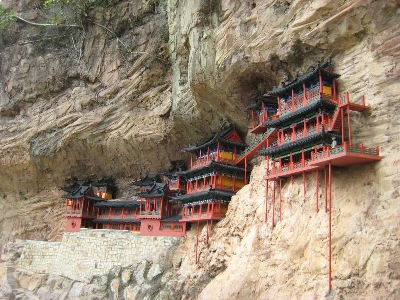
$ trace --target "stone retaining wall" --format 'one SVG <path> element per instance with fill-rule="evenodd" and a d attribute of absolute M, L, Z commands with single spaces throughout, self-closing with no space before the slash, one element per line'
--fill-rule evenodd
<path fill-rule="evenodd" d="M 145 259 L 153 260 L 162 252 L 179 242 L 182 238 L 176 237 L 151 237 L 135 235 L 128 231 L 117 230 L 95 230 L 81 229 L 81 232 L 65 232 L 61 242 L 28 241 L 17 264 L 20 269 L 37 273 L 44 273 L 64 276 L 76 280 L 89 282 L 93 276 L 106 274 L 115 266 L 125 267 L 139 262 Z"/>

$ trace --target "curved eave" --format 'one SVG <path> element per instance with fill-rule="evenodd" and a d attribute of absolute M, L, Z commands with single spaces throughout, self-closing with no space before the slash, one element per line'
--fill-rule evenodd
<path fill-rule="evenodd" d="M 210 140 L 198 146 L 190 147 L 189 147 L 183 150 L 186 152 L 193 153 L 195 153 L 200 150 L 205 149 L 212 145 L 216 144 L 218 141 L 223 145 L 235 146 L 239 148 L 238 150 L 240 151 L 240 149 L 245 148 L 247 145 L 244 143 L 236 142 L 228 140 L 221 138 L 215 137 Z"/>
<path fill-rule="evenodd" d="M 265 149 L 258 152 L 259 155 L 269 156 L 274 157 L 284 155 L 293 151 L 301 149 L 305 146 L 309 144 L 315 143 L 316 141 L 320 141 L 328 143 L 332 137 L 336 137 L 339 141 L 341 136 L 336 134 L 325 132 L 320 132 L 304 138 L 297 140 L 293 142 L 289 142 L 277 147 L 270 147 Z"/>
<path fill-rule="evenodd" d="M 296 119 L 308 114 L 309 113 L 323 107 L 330 110 L 334 110 L 336 106 L 337 105 L 328 100 L 321 98 L 316 101 L 306 106 L 296 110 L 294 112 L 288 113 L 282 116 L 277 119 L 272 120 L 268 120 L 261 124 L 260 127 L 272 127 L 276 128 L 277 127 L 286 125 L 288 123 L 292 124 L 291 123 Z"/>
<path fill-rule="evenodd" d="M 139 201 L 106 201 L 102 202 L 95 204 L 96 207 L 101 208 L 137 208 L 140 206 Z"/>
<path fill-rule="evenodd" d="M 333 79 L 340 77 L 340 75 L 336 73 L 331 72 L 323 68 L 315 68 L 315 69 L 301 76 L 296 80 L 283 87 L 277 88 L 274 89 L 264 94 L 264 96 L 282 96 L 288 93 L 293 89 L 299 88 L 302 87 L 302 84 L 307 82 L 312 79 L 318 78 L 320 71 L 324 78 L 328 78 Z"/>
<path fill-rule="evenodd" d="M 241 167 L 236 166 L 217 162 L 213 160 L 209 163 L 209 164 L 202 167 L 190 170 L 184 171 L 177 173 L 181 176 L 182 176 L 187 180 L 193 177 L 193 176 L 197 176 L 208 173 L 214 171 L 219 173 L 223 173 L 236 176 L 239 178 L 244 178 L 245 169 Z"/>
<path fill-rule="evenodd" d="M 171 200 L 178 201 L 182 202 L 183 204 L 201 201 L 212 200 L 221 200 L 230 201 L 231 197 L 236 194 L 234 192 L 219 190 L 206 190 L 208 191 L 197 192 L 199 193 L 188 194 L 172 197 L 171 196 Z"/>
<path fill-rule="evenodd" d="M 85 200 L 86 199 L 97 201 L 106 201 L 106 199 L 100 197 L 94 196 L 85 196 Z"/>
<path fill-rule="evenodd" d="M 119 219 L 116 218 L 112 219 L 97 219 L 93 220 L 93 222 L 97 223 L 101 223 L 118 224 L 122 224 L 139 223 L 142 221 L 139 219 Z"/>
<path fill-rule="evenodd" d="M 277 105 L 278 103 L 277 98 L 274 96 L 270 96 L 262 95 L 263 99 L 259 99 L 258 101 L 251 104 L 246 107 L 247 110 L 251 110 L 256 111 L 262 107 L 262 103 L 264 103 L 264 105 L 273 104 Z"/>

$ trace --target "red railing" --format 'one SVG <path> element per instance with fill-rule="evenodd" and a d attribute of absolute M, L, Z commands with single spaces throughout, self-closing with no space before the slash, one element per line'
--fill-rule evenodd
<path fill-rule="evenodd" d="M 329 148 L 324 151 L 316 153 L 313 153 L 312 156 L 313 160 L 320 160 L 337 155 L 339 154 L 348 152 L 368 155 L 379 156 L 379 147 L 365 147 L 362 143 L 358 146 L 349 146 L 347 142 L 346 141 L 343 145 L 335 147 L 336 148 Z"/>

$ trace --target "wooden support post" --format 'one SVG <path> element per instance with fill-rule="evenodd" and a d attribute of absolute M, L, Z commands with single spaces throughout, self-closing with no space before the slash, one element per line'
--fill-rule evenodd
<path fill-rule="evenodd" d="M 328 195 L 327 190 L 327 169 L 325 165 L 324 170 L 324 196 L 325 208 L 325 212 L 328 212 L 327 201 L 327 193 Z"/>
<path fill-rule="evenodd" d="M 347 108 L 348 124 L 348 137 L 349 145 L 351 148 L 352 144 L 351 128 L 350 115 L 350 110 L 351 109 Z"/>
<path fill-rule="evenodd" d="M 280 221 L 282 221 L 282 180 L 280 177 L 279 182 L 279 190 L 280 196 L 279 194 L 280 200 L 280 206 L 279 204 L 280 209 L 279 207 L 280 213 Z"/>
<path fill-rule="evenodd" d="M 291 110 L 294 111 L 295 110 L 294 99 L 294 89 L 292 89 L 292 100 L 291 103 L 292 101 L 291 107 L 292 105 Z"/>
<path fill-rule="evenodd" d="M 196 242 L 195 257 L 195 262 L 197 265 L 198 261 L 198 248 L 199 232 L 199 221 L 197 221 L 196 237 Z"/>
<path fill-rule="evenodd" d="M 302 173 L 303 177 L 302 175 L 303 179 L 303 194 L 305 197 L 306 193 L 306 176 L 305 172 Z"/>
<path fill-rule="evenodd" d="M 345 141 L 344 130 L 344 110 L 342 107 L 341 112 L 341 125 L 342 129 L 341 127 L 342 137 L 342 145 L 343 145 Z"/>
<path fill-rule="evenodd" d="M 316 170 L 316 211 L 318 214 L 319 210 L 319 172 L 320 171 Z"/>
<path fill-rule="evenodd" d="M 266 193 L 265 208 L 265 222 L 267 222 L 268 218 L 268 205 L 269 199 L 268 195 L 269 189 L 269 181 L 267 178 L 266 183 Z"/>
<path fill-rule="evenodd" d="M 332 288 L 332 173 L 331 162 L 329 162 L 329 257 L 328 278 L 328 292 L 330 295 Z"/>
<path fill-rule="evenodd" d="M 206 227 L 207 225 L 206 232 L 206 245 L 208 245 L 209 235 L 209 224 L 208 226 L 209 221 L 207 219 Z"/>
<path fill-rule="evenodd" d="M 275 198 L 276 182 L 276 177 L 273 182 L 274 182 L 273 185 L 273 191 L 272 212 L 272 227 L 274 227 L 275 223 Z"/>

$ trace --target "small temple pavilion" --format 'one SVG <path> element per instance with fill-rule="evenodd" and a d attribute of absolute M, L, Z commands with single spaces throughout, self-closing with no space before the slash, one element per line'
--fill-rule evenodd
<path fill-rule="evenodd" d="M 333 72 L 331 61 L 311 69 L 291 82 L 267 92 L 262 98 L 249 107 L 252 119 L 252 128 L 250 132 L 258 136 L 253 144 L 240 155 L 237 163 L 250 161 L 257 154 L 265 157 L 267 161 L 267 168 L 265 176 L 267 183 L 265 214 L 265 220 L 271 214 L 272 226 L 275 226 L 275 205 L 279 197 L 279 220 L 282 220 L 282 189 L 283 179 L 288 178 L 292 183 L 296 175 L 302 175 L 304 195 L 306 191 L 306 175 L 315 171 L 316 191 L 316 212 L 320 209 L 319 189 L 323 188 L 325 212 L 329 213 L 329 292 L 331 288 L 331 235 L 332 219 L 331 215 L 332 207 L 332 167 L 345 167 L 378 161 L 382 159 L 378 147 L 368 147 L 363 144 L 354 144 L 351 127 L 351 114 L 364 111 L 370 109 L 365 103 L 364 97 L 354 102 L 350 101 L 349 94 L 340 95 L 338 92 L 337 79 L 340 75 Z M 323 186 L 318 182 L 322 176 Z"/>
<path fill-rule="evenodd" d="M 171 197 L 179 193 L 185 193 L 181 189 L 185 187 L 185 180 L 177 172 L 187 169 L 183 161 L 173 161 L 171 168 L 167 171 L 160 174 L 147 175 L 147 177 L 132 183 L 140 188 L 138 195 L 139 199 L 139 211 L 137 217 L 141 221 L 140 234 L 150 236 L 185 236 L 186 232 L 186 224 L 178 222 L 181 218 L 181 206 L 176 202 L 170 202 Z"/>
<path fill-rule="evenodd" d="M 197 223 L 196 262 L 198 258 L 197 254 L 199 222 L 207 222 L 207 241 L 212 228 L 213 221 L 217 221 L 224 217 L 226 213 L 230 199 L 235 193 L 247 183 L 248 179 L 248 175 L 243 167 L 234 166 L 238 154 L 244 150 L 246 146 L 236 131 L 231 126 L 215 135 L 204 143 L 184 150 L 190 154 L 190 166 L 189 170 L 181 171 L 176 173 L 180 178 L 184 178 L 186 185 L 186 194 L 178 194 L 171 197 L 173 203 L 181 203 L 182 209 L 180 222 L 183 224 L 190 223 Z"/>
<path fill-rule="evenodd" d="M 97 209 L 97 215 L 95 220 L 93 221 L 96 225 L 96 229 L 101 229 L 128 230 L 134 233 L 140 233 L 140 224 L 141 222 L 138 216 L 140 213 L 140 202 L 137 200 L 116 200 L 102 201 L 94 205 Z"/>
<path fill-rule="evenodd" d="M 105 179 L 95 181 L 87 180 L 78 180 L 73 185 L 60 187 L 67 193 L 64 196 L 66 202 L 65 203 L 66 231 L 79 231 L 81 227 L 90 228 L 95 228 L 95 225 L 93 221 L 97 215 L 97 210 L 94 204 L 111 199 L 116 191 L 116 187 L 112 178 L 103 178 Z"/>

